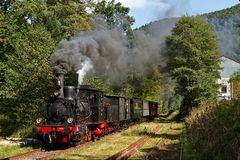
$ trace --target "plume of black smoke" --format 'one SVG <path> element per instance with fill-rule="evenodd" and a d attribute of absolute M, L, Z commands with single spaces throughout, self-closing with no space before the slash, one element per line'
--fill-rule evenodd
<path fill-rule="evenodd" d="M 85 73 L 92 69 L 95 72 L 99 75 L 107 76 L 111 85 L 120 85 L 126 78 L 128 73 L 132 71 L 140 73 L 145 73 L 150 68 L 154 65 L 158 64 L 161 60 L 160 55 L 160 48 L 159 41 L 154 40 L 152 37 L 146 35 L 141 32 L 136 32 L 134 36 L 135 37 L 133 47 L 129 48 L 129 45 L 127 40 L 123 33 L 117 29 L 112 29 L 102 28 L 102 29 L 89 32 L 85 33 L 81 33 L 77 35 L 68 41 L 64 40 L 58 45 L 54 53 L 51 57 L 51 64 L 55 70 L 59 69 L 66 73 L 70 71 L 74 71 L 76 72 L 84 68 L 85 68 Z M 84 67 L 85 64 L 90 65 L 87 67 Z"/>

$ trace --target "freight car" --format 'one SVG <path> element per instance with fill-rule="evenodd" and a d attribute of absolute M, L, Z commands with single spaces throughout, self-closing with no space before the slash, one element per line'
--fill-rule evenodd
<path fill-rule="evenodd" d="M 104 135 L 129 125 L 129 123 L 136 122 L 147 117 L 155 117 L 159 115 L 159 104 L 155 102 L 144 101 L 138 98 L 129 98 L 118 96 L 104 95 L 103 91 L 84 86 L 77 88 L 70 86 L 63 86 L 63 74 L 58 74 L 57 79 L 61 81 L 58 84 L 58 91 L 54 95 L 50 97 L 46 110 L 46 116 L 43 118 L 38 118 L 36 121 L 36 125 L 34 129 L 37 133 L 38 139 L 42 141 L 44 145 L 49 145 L 57 143 L 75 144 L 77 142 L 94 141 Z"/>

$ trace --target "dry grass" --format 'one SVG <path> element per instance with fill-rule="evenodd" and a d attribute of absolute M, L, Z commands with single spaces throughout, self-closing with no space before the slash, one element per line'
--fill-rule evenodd
<path fill-rule="evenodd" d="M 222 101 L 217 106 L 213 106 L 209 107 L 209 105 L 200 107 L 200 108 L 193 110 L 189 117 L 186 119 L 187 125 L 187 129 L 188 141 L 194 151 L 202 157 L 199 159 L 209 159 L 226 160 L 224 159 L 234 160 L 240 158 L 239 154 L 240 152 L 240 101 Z"/>
<path fill-rule="evenodd" d="M 132 143 L 136 141 L 140 138 L 145 134 L 149 132 L 154 128 L 158 126 L 160 124 L 157 122 L 151 122 L 147 123 L 148 122 L 133 126 L 126 130 L 119 133 L 115 134 L 107 139 L 104 139 L 96 142 L 72 152 L 67 153 L 60 157 L 56 158 L 57 159 L 69 159 L 88 160 L 92 160 L 105 159 L 123 149 L 130 145 Z"/>
<path fill-rule="evenodd" d="M 152 148 L 159 140 L 163 140 L 163 145 L 158 148 L 160 152 L 159 153 L 165 155 L 163 154 L 168 154 L 172 155 L 172 152 L 176 152 L 177 156 L 179 156 L 179 148 L 175 146 L 179 146 L 179 136 L 182 132 L 183 123 L 178 123 L 170 122 L 172 117 L 173 119 L 177 114 L 177 112 L 172 113 L 172 114 L 165 118 L 164 117 L 165 121 L 161 120 L 156 120 L 152 122 L 147 122 L 137 125 L 133 126 L 128 129 L 121 132 L 122 133 L 117 133 L 107 139 L 105 139 L 98 141 L 74 151 L 66 153 L 63 155 L 54 159 L 63 160 L 67 159 L 90 160 L 96 160 L 105 159 L 125 148 L 142 137 L 144 135 L 148 133 L 152 133 L 151 139 L 134 155 L 129 159 L 140 159 L 146 156 L 147 154 Z M 154 134 L 150 131 L 159 125 L 162 128 L 156 133 Z M 158 154 L 154 156 L 156 157 L 160 155 Z"/>
<path fill-rule="evenodd" d="M 158 151 L 164 148 L 162 144 L 169 146 L 179 143 L 179 142 L 178 138 L 174 139 L 169 139 L 169 138 L 170 136 L 175 134 L 176 135 L 181 134 L 181 129 L 176 132 L 177 133 L 170 131 L 172 126 L 175 125 L 176 127 L 176 124 L 168 123 L 159 123 L 161 124 L 161 128 L 158 133 L 149 140 L 137 153 L 130 158 L 131 159 L 133 160 L 138 159 L 142 159 L 142 158 L 147 156 L 149 152 L 154 152 L 152 151 L 157 149 L 155 147 L 159 148 L 158 149 Z M 158 157 L 158 155 L 156 154 L 157 155 L 150 157 L 153 159 Z M 156 147 L 155 145 L 158 143 L 158 144 Z M 159 154 L 161 153 L 159 152 L 157 153 Z M 181 125 L 180 128 L 182 127 Z M 169 137 L 167 137 L 168 135 Z"/>
<path fill-rule="evenodd" d="M 141 158 L 148 159 L 153 159 L 170 160 L 179 159 L 180 151 L 180 136 L 182 132 L 183 126 L 183 124 L 181 123 L 164 123 L 162 128 L 158 134 L 154 137 L 147 143 L 143 146 L 139 152 L 129 159 L 135 160 L 136 159 L 143 159 Z"/>

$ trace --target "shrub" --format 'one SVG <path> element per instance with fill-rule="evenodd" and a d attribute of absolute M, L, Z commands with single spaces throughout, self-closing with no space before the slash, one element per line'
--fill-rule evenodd
<path fill-rule="evenodd" d="M 201 159 L 210 160 L 216 159 L 219 160 L 235 160 L 240 157 L 239 153 L 240 153 L 240 104 L 240 100 L 234 100 L 230 101 L 223 101 L 219 102 L 216 106 L 211 105 L 211 108 L 209 105 L 205 105 L 199 108 L 192 111 L 190 115 L 186 120 L 188 140 L 193 148 L 195 150 L 201 155 Z"/>

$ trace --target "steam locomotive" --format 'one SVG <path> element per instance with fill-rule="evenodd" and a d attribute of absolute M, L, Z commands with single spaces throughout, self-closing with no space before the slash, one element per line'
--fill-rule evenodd
<path fill-rule="evenodd" d="M 94 141 L 104 135 L 119 129 L 123 127 L 127 127 L 130 123 L 136 122 L 144 118 L 152 118 L 159 115 L 159 104 L 155 102 L 146 101 L 136 98 L 129 99 L 125 97 L 105 95 L 102 91 L 85 86 L 80 87 L 64 86 L 63 83 L 64 75 L 61 73 L 57 75 L 57 83 L 58 89 L 53 96 L 51 96 L 46 107 L 46 114 L 44 118 L 38 118 L 36 121 L 36 125 L 34 129 L 37 133 L 38 139 L 42 141 L 44 145 L 49 145 L 58 143 L 69 144 L 73 144 L 80 142 Z"/>

